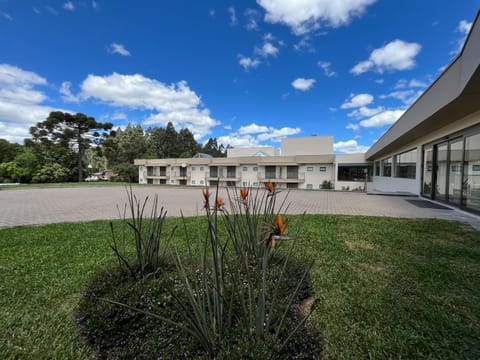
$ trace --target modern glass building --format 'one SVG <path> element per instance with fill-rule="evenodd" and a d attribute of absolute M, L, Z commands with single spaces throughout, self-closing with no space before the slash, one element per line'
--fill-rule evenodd
<path fill-rule="evenodd" d="M 389 130 L 366 152 L 366 160 L 374 162 L 374 173 L 372 187 L 378 191 L 404 191 L 445 203 L 473 212 L 480 213 L 480 29 L 479 12 L 474 22 L 462 50 L 452 62 L 430 86 Z"/>

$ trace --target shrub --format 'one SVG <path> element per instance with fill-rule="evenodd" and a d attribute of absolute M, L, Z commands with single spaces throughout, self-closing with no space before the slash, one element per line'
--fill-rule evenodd
<path fill-rule="evenodd" d="M 207 235 L 203 241 L 200 260 L 191 256 L 185 260 L 176 252 L 174 262 L 165 261 L 158 270 L 147 265 L 150 257 L 139 249 L 146 249 L 142 230 L 142 219 L 147 200 L 140 203 L 130 189 L 128 196 L 133 220 L 126 223 L 134 230 L 138 269 L 148 269 L 150 275 L 137 282 L 134 268 L 121 253 L 114 234 L 113 248 L 121 267 L 126 267 L 133 276 L 129 278 L 132 284 L 126 285 L 121 278 L 115 277 L 113 282 L 102 288 L 102 280 L 97 280 L 87 291 L 79 313 L 80 323 L 87 339 L 103 353 L 108 346 L 117 347 L 123 341 L 128 342 L 127 349 L 134 347 L 136 337 L 125 333 L 125 323 L 135 322 L 133 333 L 146 337 L 145 344 L 152 344 L 152 337 L 167 337 L 155 350 L 155 357 L 168 353 L 167 358 L 199 356 L 215 359 L 242 358 L 262 359 L 283 358 L 287 350 L 297 358 L 317 358 L 321 351 L 321 338 L 317 329 L 311 329 L 307 321 L 314 306 L 302 314 L 297 304 L 313 294 L 309 276 L 310 265 L 300 265 L 294 258 L 294 241 L 279 247 L 275 242 L 292 238 L 286 235 L 288 223 L 279 212 L 284 208 L 285 200 L 278 206 L 276 200 L 278 193 L 270 182 L 266 191 L 257 191 L 254 195 L 249 188 L 228 193 L 228 207 L 218 195 L 218 187 L 213 200 L 208 188 L 203 189 L 203 195 Z M 155 198 L 148 234 L 158 234 L 153 229 L 161 229 L 165 215 L 162 208 L 157 218 Z M 190 233 L 184 218 L 185 235 L 188 244 Z M 160 238 L 156 236 L 146 236 L 147 240 Z M 115 339 L 113 344 L 104 338 Z M 95 299 L 103 300 L 95 306 Z M 174 357 L 170 351 L 177 352 Z M 151 322 L 145 321 L 146 315 Z M 123 290 L 118 292 L 117 286 Z"/>
<path fill-rule="evenodd" d="M 130 211 L 131 219 L 126 220 L 127 204 L 125 204 L 122 221 L 122 225 L 120 231 L 116 230 L 112 221 L 110 224 L 112 239 L 111 247 L 117 258 L 120 268 L 126 268 L 135 280 L 137 272 L 143 277 L 159 270 L 161 263 L 161 259 L 164 255 L 169 242 L 173 238 L 176 228 L 174 228 L 167 239 L 164 244 L 161 243 L 164 224 L 167 211 L 162 207 L 158 211 L 158 196 L 155 195 L 151 208 L 149 218 L 146 213 L 149 202 L 148 196 L 142 201 L 133 194 L 132 186 L 127 189 L 128 207 Z M 135 249 L 135 257 L 133 261 L 130 260 L 127 253 L 127 242 L 132 238 L 134 239 Z M 133 232 L 131 237 L 128 233 L 128 228 Z"/>

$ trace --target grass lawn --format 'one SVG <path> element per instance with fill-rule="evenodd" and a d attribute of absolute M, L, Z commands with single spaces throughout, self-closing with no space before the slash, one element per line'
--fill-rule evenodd
<path fill-rule="evenodd" d="M 302 235 L 300 257 L 317 259 L 311 274 L 319 304 L 311 319 L 324 333 L 328 359 L 395 358 L 430 358 L 441 359 L 464 358 L 480 358 L 480 233 L 460 223 L 436 220 L 416 220 L 364 217 L 312 215 L 290 218 L 290 229 Z M 108 246 L 110 238 L 108 221 L 97 221 L 85 223 L 56 224 L 37 227 L 19 227 L 0 230 L 0 359 L 19 358 L 25 359 L 54 358 L 87 359 L 93 356 L 78 334 L 73 313 L 85 283 L 96 273 L 111 266 L 116 261 Z M 185 253 L 187 248 L 181 230 L 175 240 L 179 250 Z M 196 217 L 187 220 L 187 228 L 196 234 Z M 172 227 L 180 219 L 166 219 Z"/>

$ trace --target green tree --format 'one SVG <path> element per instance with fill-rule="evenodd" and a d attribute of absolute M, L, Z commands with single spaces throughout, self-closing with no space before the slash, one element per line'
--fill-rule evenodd
<path fill-rule="evenodd" d="M 82 113 L 72 114 L 56 111 L 51 113 L 45 121 L 37 123 L 36 126 L 30 128 L 30 132 L 34 140 L 52 148 L 52 144 L 58 145 L 64 148 L 73 150 L 76 154 L 78 179 L 79 182 L 83 181 L 83 163 L 85 151 L 93 144 L 100 144 L 113 125 L 110 123 L 105 123 L 97 122 L 93 117 L 89 117 Z"/>
<path fill-rule="evenodd" d="M 22 183 L 31 183 L 33 176 L 36 172 L 40 165 L 36 155 L 31 149 L 25 148 L 23 152 L 16 156 L 14 161 L 18 165 L 21 170 L 19 181 Z"/>
<path fill-rule="evenodd" d="M 133 183 L 138 183 L 138 168 L 133 164 L 128 163 L 124 163 L 118 165 L 114 167 L 114 172 L 118 175 L 113 178 L 114 181 Z"/>
<path fill-rule="evenodd" d="M 15 156 L 22 151 L 22 146 L 18 144 L 14 143 L 13 144 L 4 139 L 0 139 L 0 163 L 9 162 L 13 160 L 14 160 Z"/>
<path fill-rule="evenodd" d="M 200 151 L 201 147 L 197 142 L 194 137 L 193 133 L 187 128 L 184 128 L 179 131 L 178 136 L 178 157 L 183 158 L 187 158 L 192 157 Z"/>
<path fill-rule="evenodd" d="M 129 123 L 125 129 L 126 130 L 118 130 L 116 134 L 115 139 L 117 153 L 115 161 L 115 165 L 123 163 L 128 163 L 133 164 L 135 158 L 142 158 L 146 154 L 147 150 L 147 143 L 145 134 L 143 128 L 140 126 L 142 125 L 132 126 Z"/>
<path fill-rule="evenodd" d="M 202 148 L 202 152 L 208 154 L 212 155 L 214 157 L 226 157 L 226 150 L 223 144 L 219 146 L 216 138 L 209 138 L 209 140 L 204 144 Z M 231 147 L 228 144 L 227 148 Z"/>
<path fill-rule="evenodd" d="M 68 179 L 69 170 L 61 165 L 57 163 L 49 163 L 42 166 L 33 177 L 33 181 L 37 183 L 49 183 L 62 182 Z"/>

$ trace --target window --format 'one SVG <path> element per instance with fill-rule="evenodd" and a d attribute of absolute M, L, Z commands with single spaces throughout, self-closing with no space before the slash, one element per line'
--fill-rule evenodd
<path fill-rule="evenodd" d="M 202 165 L 200 168 L 200 171 L 204 171 L 204 167 Z"/>
<path fill-rule="evenodd" d="M 248 185 L 248 183 L 244 181 L 242 184 L 243 187 L 247 187 Z"/>
<path fill-rule="evenodd" d="M 192 180 L 191 183 L 193 185 L 195 185 L 196 181 L 194 180 Z"/>
<path fill-rule="evenodd" d="M 326 172 L 327 169 L 326 166 L 320 166 L 319 171 L 322 172 Z"/>
<path fill-rule="evenodd" d="M 390 157 L 391 158 L 383 159 L 382 162 L 383 174 L 381 174 L 385 177 L 391 177 L 392 173 L 392 158 Z"/>
<path fill-rule="evenodd" d="M 203 185 L 204 184 L 204 180 L 200 180 L 200 184 Z"/>
<path fill-rule="evenodd" d="M 298 189 L 298 183 L 288 183 L 286 184 L 288 189 Z"/>
<path fill-rule="evenodd" d="M 287 179 L 298 179 L 299 176 L 298 171 L 298 166 L 287 166 Z"/>
<path fill-rule="evenodd" d="M 409 151 L 396 155 L 395 160 L 395 176 L 400 178 L 404 178 L 415 179 L 416 175 L 416 163 L 417 153 L 416 149 L 414 149 Z"/>
<path fill-rule="evenodd" d="M 174 184 L 175 182 L 175 180 L 171 180 L 171 184 Z"/>
<path fill-rule="evenodd" d="M 248 167 L 244 166 L 243 168 L 242 166 L 242 171 L 246 172 L 247 170 L 248 172 Z"/>
<path fill-rule="evenodd" d="M 194 171 L 197 169 L 194 167 L 192 167 L 191 170 Z"/>
<path fill-rule="evenodd" d="M 258 182 L 254 182 L 253 185 L 253 187 L 258 187 Z"/>
<path fill-rule="evenodd" d="M 375 176 L 380 176 L 380 162 L 378 161 L 376 161 L 374 167 L 375 165 Z"/>
<path fill-rule="evenodd" d="M 211 166 L 210 169 L 210 177 L 214 178 L 218 177 L 218 167 L 216 166 Z"/>
<path fill-rule="evenodd" d="M 311 172 L 312 170 L 313 172 L 313 166 L 307 166 L 307 171 Z"/>
<path fill-rule="evenodd" d="M 338 165 L 338 181 L 354 181 L 365 182 L 365 176 L 368 175 L 368 181 L 372 180 L 371 179 L 372 169 L 372 164 L 367 164 L 363 165 L 359 164 L 360 165 Z"/>
<path fill-rule="evenodd" d="M 147 176 L 153 176 L 153 167 L 147 167 Z"/>
<path fill-rule="evenodd" d="M 258 167 L 253 167 L 253 171 L 256 172 L 258 171 Z"/>
<path fill-rule="evenodd" d="M 313 185 L 312 184 L 308 184 L 306 185 L 307 189 L 313 189 Z"/>
<path fill-rule="evenodd" d="M 276 166 L 266 166 L 265 169 L 266 178 L 269 179 L 275 179 L 276 177 Z"/>
<path fill-rule="evenodd" d="M 451 172 L 461 172 L 461 165 L 455 164 L 456 165 L 451 165 Z"/>

